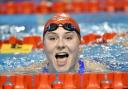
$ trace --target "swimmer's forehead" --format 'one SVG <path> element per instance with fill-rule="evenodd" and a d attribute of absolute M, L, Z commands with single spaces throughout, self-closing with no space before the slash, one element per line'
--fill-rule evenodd
<path fill-rule="evenodd" d="M 59 34 L 53 31 L 49 31 L 51 32 L 47 32 L 46 35 L 57 35 Z M 73 35 L 77 33 L 74 31 L 67 31 L 63 33 L 66 34 L 68 34 L 71 35 L 69 34 Z"/>

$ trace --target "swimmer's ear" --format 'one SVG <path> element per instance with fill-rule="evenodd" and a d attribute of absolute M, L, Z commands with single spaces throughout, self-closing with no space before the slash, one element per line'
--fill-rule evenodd
<path fill-rule="evenodd" d="M 82 53 L 83 49 L 83 48 L 82 44 L 84 40 L 83 41 L 83 37 L 81 37 L 81 39 L 79 47 L 79 53 Z"/>
<path fill-rule="evenodd" d="M 81 45 L 79 45 L 79 53 L 82 53 L 83 49 L 83 46 Z"/>

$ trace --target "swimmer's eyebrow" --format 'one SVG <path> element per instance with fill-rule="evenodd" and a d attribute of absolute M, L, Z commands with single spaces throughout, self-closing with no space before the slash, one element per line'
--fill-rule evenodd
<path fill-rule="evenodd" d="M 64 33 L 66 34 L 74 34 L 74 32 L 72 31 L 68 32 Z"/>
<path fill-rule="evenodd" d="M 47 32 L 47 35 L 51 34 L 52 36 L 52 34 L 57 35 L 55 32 Z"/>

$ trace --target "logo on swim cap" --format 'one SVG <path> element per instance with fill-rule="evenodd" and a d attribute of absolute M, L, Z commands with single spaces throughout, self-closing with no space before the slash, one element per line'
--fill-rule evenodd
<path fill-rule="evenodd" d="M 52 20 L 68 20 L 69 19 L 69 15 L 62 13 L 64 14 L 58 14 L 53 17 Z"/>

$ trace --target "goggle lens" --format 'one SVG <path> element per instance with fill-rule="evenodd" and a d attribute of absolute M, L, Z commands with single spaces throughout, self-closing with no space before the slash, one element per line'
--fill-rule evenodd
<path fill-rule="evenodd" d="M 58 27 L 62 27 L 67 30 L 69 31 L 73 31 L 76 30 L 74 26 L 71 24 L 70 23 L 60 24 L 51 23 L 47 28 L 46 32 L 47 31 L 55 31 Z"/>

